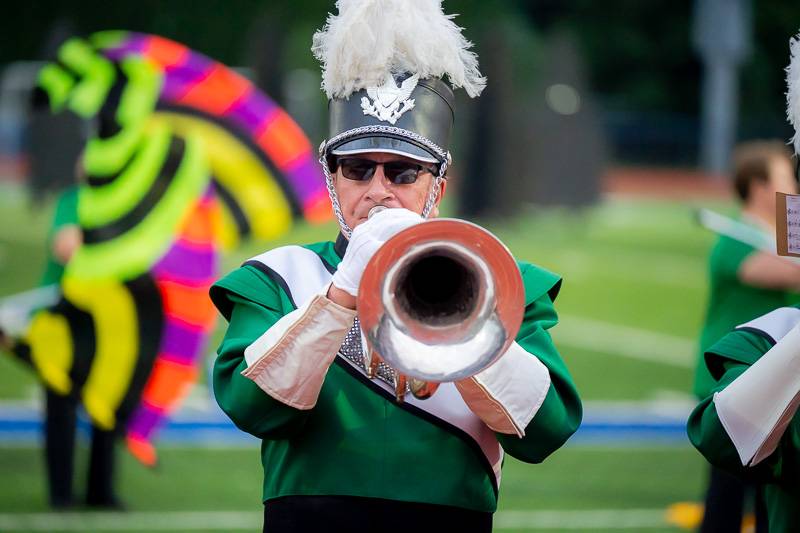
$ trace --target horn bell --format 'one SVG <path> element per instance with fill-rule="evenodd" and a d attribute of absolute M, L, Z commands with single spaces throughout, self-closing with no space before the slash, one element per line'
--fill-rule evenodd
<path fill-rule="evenodd" d="M 469 222 L 453 219 L 427 220 L 403 231 L 388 240 L 372 258 L 365 269 L 359 289 L 357 302 L 359 318 L 368 343 L 388 364 L 402 373 L 418 380 L 437 383 L 465 379 L 490 366 L 512 343 L 521 325 L 524 308 L 524 288 L 518 266 L 507 248 L 487 230 Z"/>

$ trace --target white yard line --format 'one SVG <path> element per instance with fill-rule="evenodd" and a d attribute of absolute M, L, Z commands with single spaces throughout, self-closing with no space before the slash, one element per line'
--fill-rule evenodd
<path fill-rule="evenodd" d="M 666 519 L 666 511 L 661 509 L 596 509 L 592 510 L 551 510 L 529 511 L 500 511 L 495 514 L 493 529 L 498 530 L 533 529 L 560 530 L 585 530 L 589 531 L 630 529 L 637 530 L 663 528 L 668 526 Z"/>
<path fill-rule="evenodd" d="M 182 531 L 205 530 L 247 530 L 256 531 L 262 528 L 263 514 L 249 511 L 238 512 L 234 511 L 212 511 L 206 512 L 196 511 L 176 512 L 163 512 L 85 513 L 81 512 L 0 514 L 0 531 L 75 531 L 88 532 L 96 530 L 121 531 Z"/>
<path fill-rule="evenodd" d="M 553 329 L 553 337 L 557 344 L 567 347 L 572 347 L 645 361 L 683 368 L 693 368 L 695 364 L 695 341 L 682 337 L 626 326 L 613 324 L 608 322 L 570 315 L 562 315 L 557 326 Z"/>
<path fill-rule="evenodd" d="M 246 511 L 149 511 L 119 513 L 75 512 L 51 513 L 0 513 L 0 530 L 5 532 L 38 531 L 54 532 L 71 531 L 89 532 L 95 530 L 118 531 L 170 531 L 217 530 L 223 531 L 246 530 L 261 530 L 263 518 L 262 512 Z M 630 529 L 637 530 L 663 528 L 668 526 L 665 509 L 594 509 L 586 510 L 498 511 L 494 518 L 494 528 L 498 530 L 532 529 L 563 530 L 585 530 L 589 531 Z"/>

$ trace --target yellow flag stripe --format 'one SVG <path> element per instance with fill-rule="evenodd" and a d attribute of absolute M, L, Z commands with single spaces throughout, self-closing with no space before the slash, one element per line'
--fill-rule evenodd
<path fill-rule="evenodd" d="M 29 344 L 32 362 L 46 385 L 58 394 L 66 395 L 72 390 L 72 382 L 69 376 L 69 371 L 73 364 L 73 346 L 71 338 L 69 323 L 63 315 L 51 313 L 47 311 L 41 311 L 34 316 L 25 337 L 25 341 Z"/>
<path fill-rule="evenodd" d="M 157 115 L 166 119 L 173 127 L 176 135 L 186 135 L 191 132 L 202 137 L 211 169 L 213 175 L 231 194 L 246 216 L 250 225 L 253 238 L 268 240 L 276 238 L 288 231 L 291 224 L 291 208 L 283 191 L 270 171 L 258 157 L 240 141 L 222 127 L 210 121 L 175 113 L 158 112 Z M 230 225 L 225 230 L 230 231 Z"/>
<path fill-rule="evenodd" d="M 138 349 L 138 321 L 135 302 L 126 286 L 115 282 L 99 282 L 88 283 L 66 276 L 63 282 L 64 294 L 73 304 L 91 314 L 95 322 L 96 340 L 96 352 L 90 372 L 82 390 L 83 404 L 92 420 L 102 429 L 112 429 L 115 424 L 115 413 L 127 393 L 136 366 Z"/>

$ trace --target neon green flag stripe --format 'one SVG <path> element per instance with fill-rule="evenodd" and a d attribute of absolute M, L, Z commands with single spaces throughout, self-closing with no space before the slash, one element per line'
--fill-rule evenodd
<path fill-rule="evenodd" d="M 55 113 L 59 112 L 68 100 L 69 93 L 75 83 L 74 78 L 67 72 L 56 64 L 51 63 L 44 66 L 40 72 L 38 78 L 38 85 L 47 92 L 51 111 Z"/>
<path fill-rule="evenodd" d="M 84 161 L 84 167 L 89 175 L 103 177 L 119 172 L 131 157 L 141 138 L 145 121 L 154 112 L 163 77 L 149 61 L 131 57 L 122 62 L 121 67 L 128 79 L 121 96 L 116 118 L 121 129 L 116 135 L 102 139 L 95 137 L 88 141 Z"/>
<path fill-rule="evenodd" d="M 119 65 L 128 78 L 127 85 L 121 96 L 116 116 L 117 122 L 124 127 L 137 121 L 142 117 L 147 116 L 154 112 L 163 81 L 163 76 L 152 63 L 145 59 L 132 57 L 124 59 Z"/>
<path fill-rule="evenodd" d="M 170 187 L 162 199 L 142 222 L 119 238 L 95 245 L 88 245 L 81 247 L 67 266 L 67 274 L 78 278 L 111 279 L 130 279 L 148 270 L 160 255 L 164 253 L 174 238 L 175 233 L 186 214 L 194 205 L 193 199 L 199 197 L 207 183 L 208 175 L 207 161 L 204 157 L 201 138 L 188 135 L 183 160 Z"/>
<path fill-rule="evenodd" d="M 139 203 L 155 182 L 163 165 L 167 158 L 172 135 L 168 125 L 161 123 L 153 123 L 146 128 L 132 160 L 123 173 L 107 184 L 96 187 L 82 187 L 79 192 L 78 211 L 78 218 L 81 225 L 86 228 L 93 228 L 107 224 L 122 217 Z"/>
<path fill-rule="evenodd" d="M 128 32 L 121 30 L 105 30 L 107 31 L 94 32 L 88 39 L 92 46 L 96 48 L 111 48 L 116 46 L 121 41 L 128 36 Z"/>
<path fill-rule="evenodd" d="M 69 100 L 69 108 L 84 118 L 91 118 L 99 111 L 116 77 L 114 68 L 111 62 L 95 52 L 86 42 L 76 38 L 68 40 L 59 50 L 59 59 L 82 77 L 80 81 L 75 87 Z"/>
<path fill-rule="evenodd" d="M 141 120 L 122 129 L 116 135 L 103 139 L 94 136 L 88 140 L 85 150 L 84 159 L 84 167 L 88 175 L 101 177 L 105 177 L 119 172 L 131 157 L 141 139 L 146 121 Z"/>

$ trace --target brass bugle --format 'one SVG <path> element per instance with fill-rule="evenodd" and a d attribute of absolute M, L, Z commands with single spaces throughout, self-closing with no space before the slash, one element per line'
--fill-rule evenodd
<path fill-rule="evenodd" d="M 382 360 L 395 370 L 397 398 L 401 400 L 408 387 L 416 397 L 425 398 L 434 393 L 439 383 L 465 379 L 490 366 L 512 343 L 521 325 L 524 308 L 524 288 L 518 266 L 507 248 L 491 233 L 475 224 L 458 219 L 436 219 L 425 221 L 400 232 L 385 243 L 367 264 L 359 288 L 357 302 L 358 314 L 367 342 L 365 353 L 368 374 Z"/>

